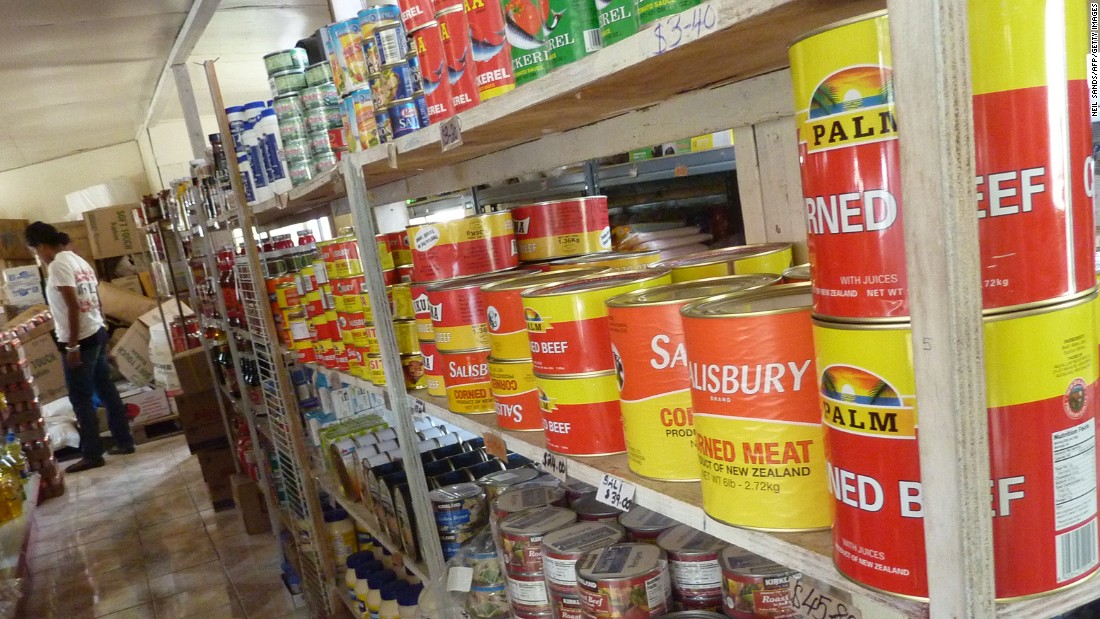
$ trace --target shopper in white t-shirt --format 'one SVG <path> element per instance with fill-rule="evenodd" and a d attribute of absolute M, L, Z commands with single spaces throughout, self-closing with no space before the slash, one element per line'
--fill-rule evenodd
<path fill-rule="evenodd" d="M 46 297 L 53 316 L 59 348 L 64 352 L 64 372 L 70 400 L 80 428 L 82 459 L 66 468 L 66 472 L 73 473 L 100 467 L 105 464 L 93 396 L 98 394 L 107 410 L 108 425 L 116 445 L 107 453 L 117 455 L 135 453 L 134 444 L 125 407 L 114 384 L 110 379 L 107 358 L 108 337 L 98 294 L 98 279 L 91 265 L 75 253 L 64 249 L 70 242 L 68 235 L 43 222 L 36 222 L 25 228 L 26 243 L 47 267 Z"/>

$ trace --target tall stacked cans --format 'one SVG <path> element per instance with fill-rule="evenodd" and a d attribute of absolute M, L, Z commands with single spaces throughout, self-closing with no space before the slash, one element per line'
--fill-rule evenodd
<path fill-rule="evenodd" d="M 1085 2 L 1036 2 L 1010 11 L 997 2 L 976 0 L 969 3 L 970 20 L 984 27 L 971 33 L 971 65 L 975 118 L 977 213 L 981 252 L 996 595 L 1000 600 L 1046 593 L 1083 581 L 1100 566 L 1097 526 L 1095 428 L 1097 367 L 1089 120 L 1085 65 L 1088 38 L 1081 24 Z M 881 13 L 805 37 L 791 47 L 814 296 L 814 335 L 831 485 L 835 499 L 834 558 L 841 572 L 872 587 L 907 596 L 927 597 L 915 391 L 901 212 L 902 206 L 887 15 Z M 884 456 L 867 460 L 870 451 Z"/>
<path fill-rule="evenodd" d="M 233 143 L 233 151 L 237 159 L 247 200 L 253 202 L 269 199 L 276 193 L 284 192 L 290 189 L 291 183 L 283 157 L 283 143 L 279 125 L 276 120 L 276 112 L 260 100 L 240 106 L 232 106 L 226 109 Z"/>

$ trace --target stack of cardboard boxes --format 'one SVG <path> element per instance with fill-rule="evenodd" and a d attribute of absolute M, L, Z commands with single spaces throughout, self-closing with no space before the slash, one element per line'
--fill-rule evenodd
<path fill-rule="evenodd" d="M 191 452 L 198 457 L 211 500 L 216 510 L 233 508 L 234 503 L 230 476 L 236 472 L 235 455 L 220 412 L 219 399 L 226 397 L 217 385 L 216 379 L 211 373 L 204 349 L 198 348 L 174 356 L 174 366 L 183 393 L 174 397 L 181 425 Z"/>
<path fill-rule="evenodd" d="M 45 499 L 64 494 L 63 472 L 56 462 L 41 414 L 40 404 L 54 399 L 59 390 L 64 393 L 64 379 L 60 355 L 50 335 L 54 325 L 49 310 L 44 305 L 31 308 L 4 324 L 0 333 L 0 419 L 4 434 L 14 432 L 21 442 L 31 470 L 41 474 L 42 490 L 40 496 Z"/>

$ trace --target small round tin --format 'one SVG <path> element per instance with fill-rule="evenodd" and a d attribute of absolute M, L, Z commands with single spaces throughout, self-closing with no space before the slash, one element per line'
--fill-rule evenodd
<path fill-rule="evenodd" d="M 421 128 L 419 112 L 413 99 L 400 99 L 393 102 L 388 109 L 393 130 L 393 134 L 395 138 L 409 134 Z"/>
<path fill-rule="evenodd" d="M 405 60 L 409 52 L 407 40 L 403 26 L 399 23 L 378 25 L 374 30 L 373 37 L 378 47 L 379 60 L 383 66 Z"/>
<path fill-rule="evenodd" d="M 375 116 L 378 139 L 379 143 L 386 143 L 393 140 L 392 124 L 386 107 L 378 108 L 376 104 L 375 111 Z"/>
<path fill-rule="evenodd" d="M 505 470 L 489 474 L 479 479 L 478 483 L 486 489 L 488 500 L 492 502 L 514 485 L 532 480 L 539 476 L 539 473 L 533 469 L 527 468 L 519 469 Z"/>
<path fill-rule="evenodd" d="M 327 60 L 307 66 L 306 71 L 306 76 L 307 86 L 311 87 L 333 82 L 331 65 Z"/>
<path fill-rule="evenodd" d="M 305 73 L 303 69 L 292 69 L 276 73 L 269 78 L 269 83 L 271 90 L 274 95 L 281 95 L 295 92 L 299 92 L 306 88 L 306 84 Z"/>
<path fill-rule="evenodd" d="M 304 107 L 309 110 L 339 105 L 341 100 L 334 85 L 331 82 L 305 88 L 299 92 L 300 99 Z"/>
<path fill-rule="evenodd" d="M 302 118 L 304 115 L 304 110 L 297 92 L 295 92 L 275 96 L 273 100 L 273 106 L 279 123 L 282 124 L 284 119 L 295 118 Z"/>
<path fill-rule="evenodd" d="M 572 502 L 572 508 L 576 513 L 579 521 L 595 521 L 618 522 L 619 518 L 624 512 L 616 508 L 598 501 L 596 497 L 596 492 L 591 492 L 582 496 L 578 499 Z"/>
<path fill-rule="evenodd" d="M 273 76 L 279 73 L 291 70 L 304 70 L 308 61 L 308 57 L 305 49 L 296 47 L 288 49 L 275 51 L 262 56 L 268 76 Z"/>
<path fill-rule="evenodd" d="M 285 140 L 283 144 L 284 155 L 288 163 L 294 163 L 309 162 L 310 156 L 310 140 L 306 138 L 293 139 Z"/>
<path fill-rule="evenodd" d="M 582 609 L 586 616 L 616 618 L 648 618 L 657 617 L 668 612 L 671 603 L 667 566 L 664 552 L 655 546 L 647 544 L 628 543 L 615 545 L 590 552 L 576 563 L 576 574 Z"/>
<path fill-rule="evenodd" d="M 577 515 L 569 509 L 558 507 L 542 507 L 525 512 L 513 513 L 499 522 L 503 558 L 506 568 L 510 574 L 543 574 L 543 562 L 541 550 L 541 541 L 546 534 L 558 529 L 568 526 L 576 522 Z"/>
<path fill-rule="evenodd" d="M 663 515 L 639 506 L 635 506 L 619 517 L 619 522 L 627 531 L 632 541 L 654 544 L 661 533 L 677 525 L 676 521 Z"/>

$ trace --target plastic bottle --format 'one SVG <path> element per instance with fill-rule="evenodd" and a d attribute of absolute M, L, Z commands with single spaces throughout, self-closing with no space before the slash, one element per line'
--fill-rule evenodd
<path fill-rule="evenodd" d="M 400 611 L 397 599 L 399 595 L 408 585 L 400 581 L 393 581 L 383 586 L 380 591 L 381 603 L 379 609 L 379 619 L 400 619 Z"/>
<path fill-rule="evenodd" d="M 382 600 L 381 597 L 381 587 L 396 580 L 396 574 L 391 570 L 383 570 L 374 573 L 368 577 L 368 591 L 366 599 L 366 604 L 370 619 L 379 619 L 379 612 Z"/>
<path fill-rule="evenodd" d="M 355 528 L 358 547 L 360 551 L 372 551 L 376 550 L 376 545 L 373 537 L 370 532 L 363 528 L 357 523 L 355 523 Z"/>
<path fill-rule="evenodd" d="M 367 609 L 367 601 L 369 590 L 369 579 L 374 573 L 382 571 L 381 563 L 376 561 L 366 561 L 358 566 L 355 570 L 356 582 L 354 589 L 354 600 L 357 604 L 358 609 L 361 617 L 369 617 L 369 613 Z"/>
<path fill-rule="evenodd" d="M 382 548 L 382 557 L 381 561 L 387 570 L 394 570 L 394 559 L 392 554 L 390 550 L 386 548 Z"/>
<path fill-rule="evenodd" d="M 399 608 L 399 617 L 402 619 L 417 619 L 419 598 L 423 589 L 422 585 L 408 586 L 400 592 L 397 600 Z"/>
<path fill-rule="evenodd" d="M 349 555 L 345 561 L 345 584 L 347 588 L 349 598 L 355 600 L 355 588 L 357 580 L 356 569 L 362 564 L 373 561 L 373 553 L 365 551 L 360 551 Z"/>
<path fill-rule="evenodd" d="M 323 514 L 326 532 L 332 546 L 337 567 L 337 576 L 342 575 L 347 557 L 357 550 L 354 526 L 346 511 L 342 509 L 328 511 Z"/>
<path fill-rule="evenodd" d="M 403 579 L 407 584 L 412 585 L 419 585 L 422 583 L 421 579 L 410 570 L 407 567 L 405 570 L 405 575 Z"/>
<path fill-rule="evenodd" d="M 6 440 L 6 452 L 11 457 L 15 464 L 15 466 L 21 477 L 25 479 L 28 475 L 27 468 L 27 460 L 21 443 L 14 431 L 9 431 Z"/>
<path fill-rule="evenodd" d="M 287 173 L 282 154 L 282 146 L 280 132 L 274 109 L 268 108 L 261 112 L 256 126 L 263 151 L 266 168 L 265 172 L 269 182 L 276 193 L 285 193 L 291 189 L 292 184 Z"/>

